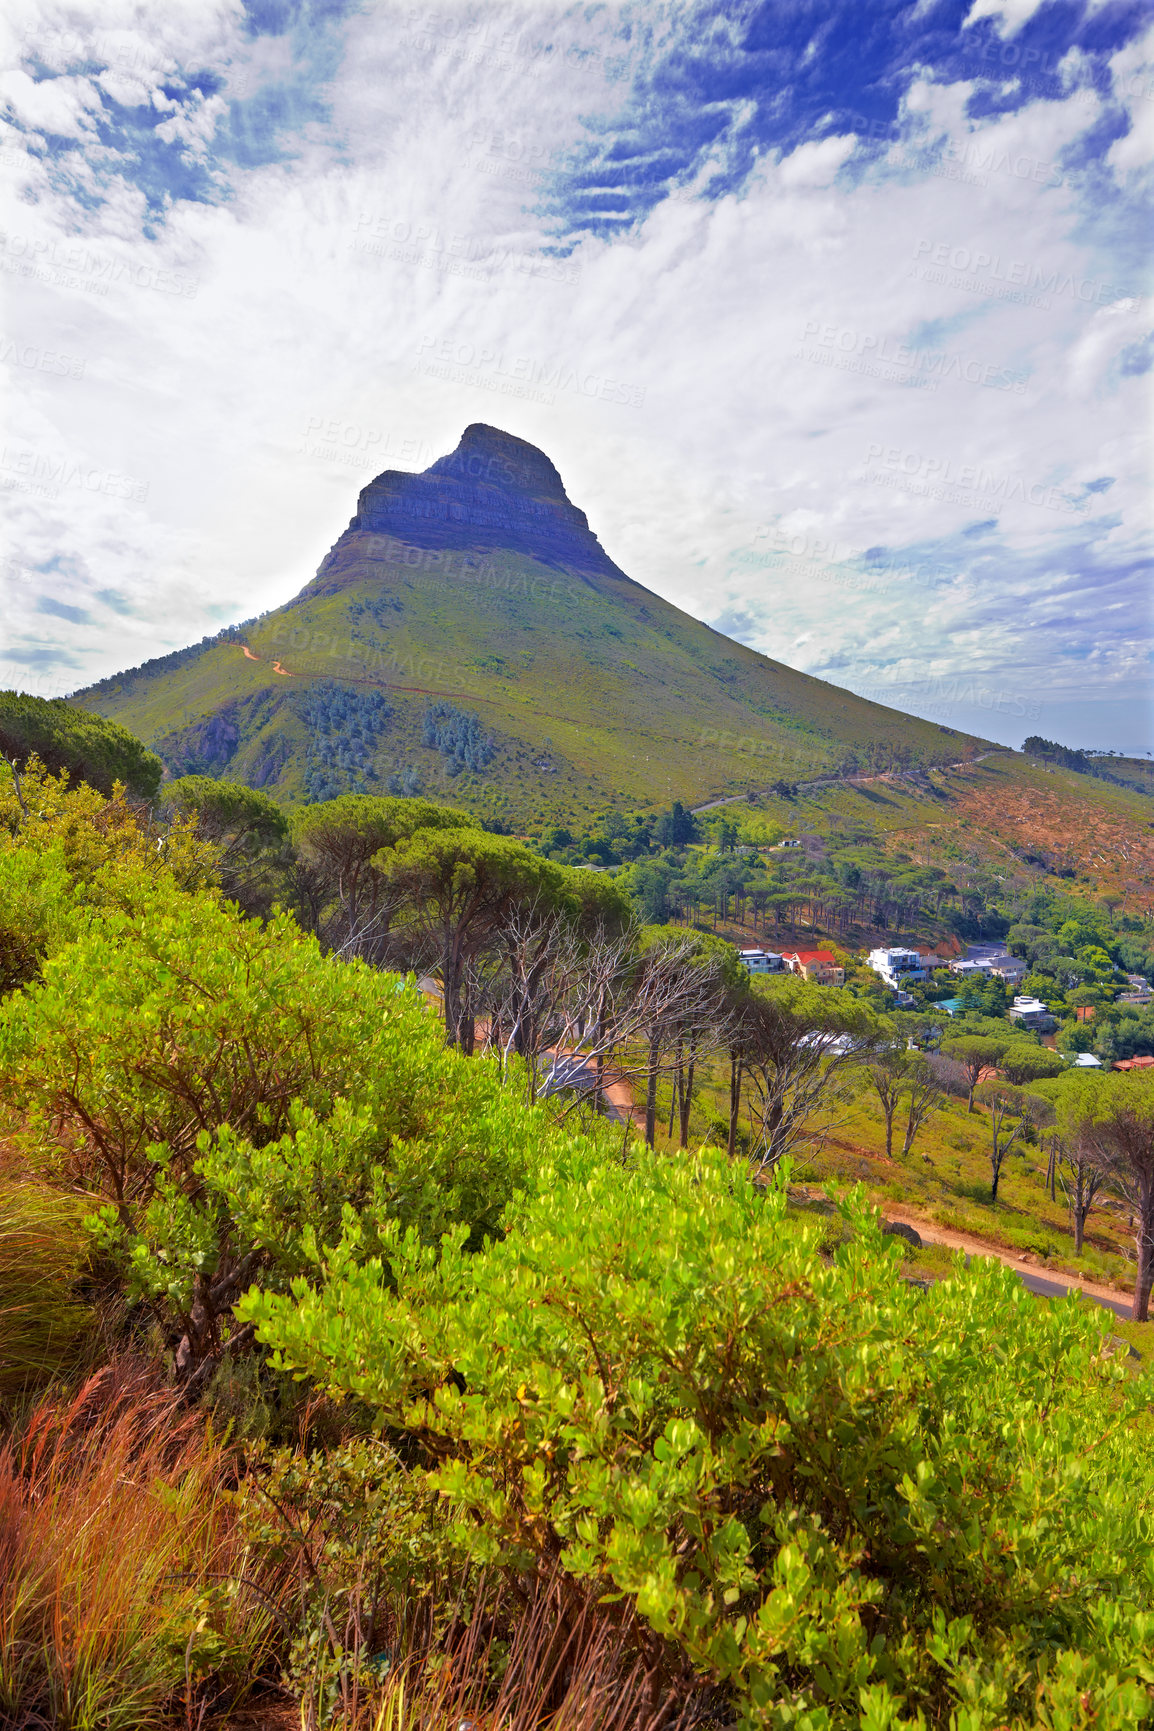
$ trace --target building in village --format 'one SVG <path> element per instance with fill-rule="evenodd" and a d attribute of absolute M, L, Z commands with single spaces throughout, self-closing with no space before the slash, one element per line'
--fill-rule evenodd
<path fill-rule="evenodd" d="M 823 985 L 843 986 L 845 981 L 845 969 L 836 959 L 832 952 L 824 950 L 807 950 L 783 954 L 784 965 L 791 971 L 807 979 Z"/>

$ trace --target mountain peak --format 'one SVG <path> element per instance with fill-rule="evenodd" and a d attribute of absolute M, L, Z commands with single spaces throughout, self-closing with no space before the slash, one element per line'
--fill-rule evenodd
<path fill-rule="evenodd" d="M 540 498 L 550 498 L 570 504 L 559 472 L 544 452 L 526 441 L 484 423 L 474 423 L 466 428 L 454 453 L 437 460 L 425 473 L 451 476 L 481 481 L 527 493 Z"/>
<path fill-rule="evenodd" d="M 588 577 L 595 575 L 622 577 L 589 527 L 586 515 L 569 501 L 558 469 L 538 447 L 483 422 L 467 426 L 455 450 L 420 473 L 386 470 L 362 489 L 355 516 L 316 576 L 322 582 L 347 567 L 361 537 L 387 535 L 412 546 L 427 549 L 514 553 Z"/>

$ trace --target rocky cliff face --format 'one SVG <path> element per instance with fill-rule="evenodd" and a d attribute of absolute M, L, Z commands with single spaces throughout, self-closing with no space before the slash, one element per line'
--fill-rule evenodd
<path fill-rule="evenodd" d="M 319 570 L 318 581 L 347 569 L 364 536 L 390 536 L 418 548 L 474 552 L 511 551 L 578 575 L 622 576 L 589 528 L 586 515 L 569 501 L 560 475 L 544 453 L 528 443 L 485 424 L 468 426 L 456 450 L 419 475 L 388 469 L 360 493 L 356 515 Z"/>

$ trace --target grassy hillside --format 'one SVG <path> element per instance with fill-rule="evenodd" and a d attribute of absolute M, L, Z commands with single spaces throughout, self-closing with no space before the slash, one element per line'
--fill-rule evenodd
<path fill-rule="evenodd" d="M 424 477 L 383 476 L 362 494 L 361 512 L 302 595 L 252 626 L 77 693 L 73 701 L 123 723 L 162 755 L 171 771 L 206 770 L 261 786 L 291 804 L 315 796 L 317 761 L 335 754 L 320 738 L 309 691 L 330 681 L 353 693 L 383 692 L 392 713 L 361 736 L 327 791 L 385 788 L 391 776 L 440 794 L 520 827 L 546 809 L 566 821 L 609 805 L 688 803 L 819 776 L 851 761 L 875 767 L 953 762 L 980 750 L 980 742 L 876 704 L 786 667 L 722 636 L 623 576 L 585 530 L 568 530 L 579 550 L 567 563 L 549 546 L 526 552 L 519 518 L 499 546 L 491 508 L 473 548 L 451 547 L 442 529 L 375 532 L 365 502 L 389 516 L 389 484 L 431 481 Z M 484 767 L 459 771 L 422 738 L 429 702 L 439 700 L 476 717 L 495 749 Z M 496 486 L 487 489 L 525 510 L 573 510 L 557 506 Z M 481 428 L 510 447 L 533 450 Z"/>
<path fill-rule="evenodd" d="M 990 749 L 963 766 L 849 779 L 830 786 L 805 788 L 792 800 L 769 793 L 759 800 L 759 811 L 789 834 L 837 839 L 865 833 L 915 864 L 950 866 L 952 862 L 978 864 L 997 878 L 1051 881 L 1071 892 L 1080 889 L 1115 898 L 1133 912 L 1154 915 L 1154 799 L 1135 790 L 1066 770 L 1045 767 L 1007 749 Z"/>

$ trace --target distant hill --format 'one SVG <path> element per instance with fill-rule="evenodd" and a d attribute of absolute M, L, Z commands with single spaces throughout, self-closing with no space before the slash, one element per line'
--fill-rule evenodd
<path fill-rule="evenodd" d="M 1139 758 L 1130 758 L 1116 751 L 1082 750 L 1065 746 L 1038 736 L 1030 736 L 1024 741 L 1022 749 L 1025 755 L 1101 780 L 1146 793 L 1154 793 L 1154 764 Z"/>
<path fill-rule="evenodd" d="M 879 705 L 787 667 L 725 637 L 628 578 L 609 558 L 543 452 L 495 428 L 473 424 L 454 451 L 418 475 L 387 470 L 363 489 L 352 521 L 301 595 L 273 613 L 75 693 L 71 700 L 132 730 L 161 756 L 169 773 L 208 772 L 262 787 L 290 804 L 349 790 L 434 792 L 517 827 L 548 810 L 563 819 L 611 806 L 689 804 L 853 767 L 880 769 L 954 762 L 972 756 L 987 743 Z"/>

